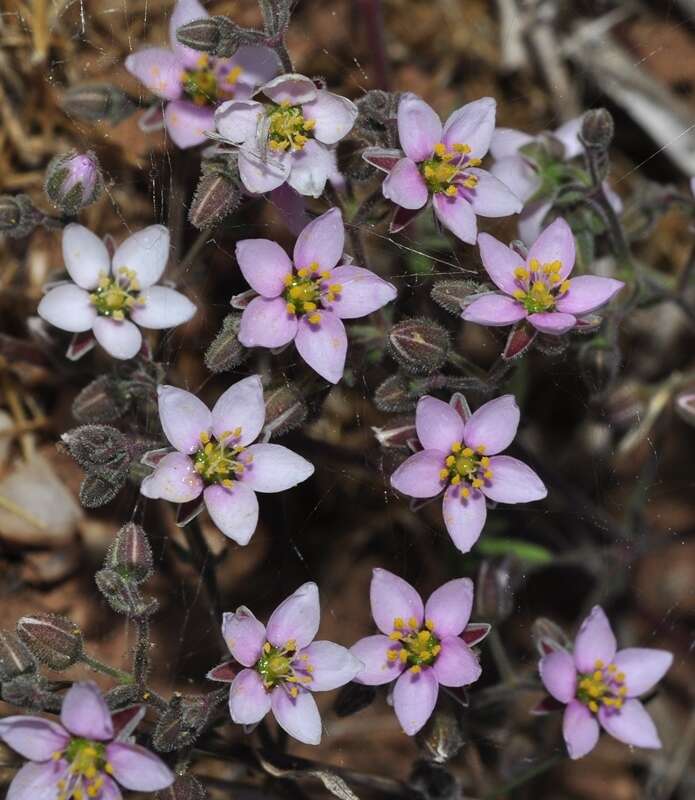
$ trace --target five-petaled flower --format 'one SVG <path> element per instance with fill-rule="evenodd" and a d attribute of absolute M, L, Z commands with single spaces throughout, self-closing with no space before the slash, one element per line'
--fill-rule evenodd
<path fill-rule="evenodd" d="M 16 716 L 0 719 L 0 740 L 30 761 L 19 770 L 10 786 L 6 800 L 118 800 L 122 797 L 119 787 L 140 792 L 152 792 L 164 789 L 172 784 L 175 776 L 159 758 L 146 749 L 133 743 L 128 734 L 131 724 L 118 730 L 119 715 L 112 716 L 97 686 L 90 682 L 74 683 L 64 696 L 59 723 L 35 716 Z"/>
<path fill-rule="evenodd" d="M 283 346 L 294 340 L 297 350 L 307 364 L 328 381 L 336 383 L 342 378 L 347 352 L 347 337 L 342 320 L 362 317 L 380 308 L 395 298 L 396 288 L 363 267 L 342 264 L 337 266 L 343 254 L 344 230 L 340 209 L 333 208 L 306 226 L 301 232 L 296 242 L 292 261 L 277 243 L 263 239 L 243 240 L 237 244 L 236 255 L 242 273 L 251 286 L 260 296 L 253 299 L 244 310 L 241 321 L 239 339 L 243 345 L 274 348 Z"/>
<path fill-rule="evenodd" d="M 220 396 L 211 412 L 194 394 L 171 386 L 159 386 L 159 414 L 164 434 L 175 450 L 159 460 L 153 472 L 142 483 L 140 492 L 147 497 L 181 503 L 193 501 L 202 494 L 205 506 L 212 519 L 223 534 L 241 545 L 247 545 L 256 528 L 259 510 L 256 492 L 269 493 L 284 491 L 307 479 L 315 471 L 312 464 L 284 446 L 264 443 L 252 444 L 260 434 L 265 420 L 265 407 L 260 377 L 255 375 L 235 383 Z"/>
<path fill-rule="evenodd" d="M 397 115 L 399 139 L 405 157 L 394 159 L 394 152 L 370 148 L 365 151 L 364 159 L 389 172 L 382 185 L 383 195 L 404 210 L 397 214 L 392 230 L 402 229 L 431 199 L 435 214 L 439 221 L 462 241 L 474 244 L 477 232 L 476 215 L 487 217 L 504 217 L 521 211 L 522 203 L 508 187 L 479 166 L 488 150 L 495 125 L 496 101 L 488 97 L 470 103 L 454 111 L 443 126 L 436 112 L 420 98 L 410 92 L 401 95 Z"/>
<path fill-rule="evenodd" d="M 62 247 L 65 266 L 73 282 L 65 282 L 49 289 L 39 304 L 38 313 L 43 319 L 60 329 L 75 333 L 92 331 L 99 344 L 112 356 L 119 359 L 130 359 L 138 353 L 142 344 L 142 335 L 138 326 L 147 329 L 167 329 L 185 323 L 194 316 L 197 307 L 186 297 L 170 287 L 155 285 L 164 272 L 169 256 L 170 235 L 167 229 L 160 225 L 150 226 L 128 237 L 116 250 L 111 258 L 104 242 L 82 225 L 71 223 L 63 230 Z"/>
<path fill-rule="evenodd" d="M 164 124 L 174 143 L 180 148 L 187 148 L 206 142 L 206 133 L 214 128 L 214 111 L 221 103 L 233 99 L 244 100 L 250 97 L 258 86 L 269 80 L 280 71 L 280 60 L 271 49 L 264 47 L 241 46 L 231 58 L 214 58 L 180 44 L 177 40 L 176 30 L 187 23 L 210 15 L 197 0 L 178 0 L 169 23 L 170 48 L 154 47 L 144 49 L 127 56 L 125 67 L 152 92 L 167 102 L 164 112 Z"/>
<path fill-rule="evenodd" d="M 287 183 L 301 195 L 319 197 L 323 192 L 327 179 L 336 172 L 335 145 L 351 131 L 358 112 L 355 104 L 343 97 L 317 87 L 311 79 L 297 74 L 284 74 L 268 82 L 257 91 L 270 101 L 232 100 L 221 105 L 215 114 L 215 126 L 221 138 L 239 149 L 239 169 L 241 180 L 248 191 L 255 194 L 265 193 Z"/>
<path fill-rule="evenodd" d="M 271 710 L 279 725 L 292 737 L 307 744 L 318 745 L 321 739 L 321 719 L 312 692 L 336 689 L 351 681 L 364 665 L 345 648 L 330 641 L 314 641 L 320 622 L 319 590 L 314 582 L 304 584 L 276 608 L 265 627 L 246 606 L 224 615 L 222 631 L 233 658 L 244 667 L 236 676 L 230 686 L 229 707 L 232 720 L 239 724 L 254 726 Z"/>
<path fill-rule="evenodd" d="M 562 335 L 577 326 L 579 318 L 603 306 L 624 286 L 623 282 L 610 278 L 586 275 L 569 279 L 575 260 L 575 241 L 569 226 L 564 219 L 558 218 L 545 229 L 530 249 L 526 259 L 488 234 L 479 234 L 478 243 L 483 264 L 490 278 L 503 294 L 492 292 L 478 297 L 464 307 L 462 315 L 464 320 L 488 326 L 509 326 L 526 319 L 538 331 L 545 334 Z"/>
<path fill-rule="evenodd" d="M 561 648 L 545 655 L 539 662 L 539 672 L 544 686 L 555 700 L 566 705 L 563 720 L 563 734 L 570 758 L 577 759 L 587 755 L 597 743 L 601 727 L 617 740 L 632 746 L 657 749 L 662 746 L 653 721 L 637 697 L 651 690 L 671 666 L 673 655 L 667 651 L 650 648 L 628 648 L 617 651 L 616 637 L 602 608 L 596 605 L 582 624 L 575 640 L 573 654 Z"/>
<path fill-rule="evenodd" d="M 520 503 L 543 499 L 547 493 L 544 484 L 531 468 L 515 458 L 499 454 L 510 445 L 516 434 L 521 414 L 513 395 L 505 395 L 485 403 L 465 421 L 453 406 L 431 396 L 421 397 L 416 408 L 416 430 L 422 450 L 409 457 L 391 476 L 391 485 L 402 493 L 415 498 L 432 498 L 443 492 L 443 514 L 446 527 L 455 545 L 463 552 L 468 552 L 479 538 L 486 520 L 486 497 L 495 502 Z"/>
<path fill-rule="evenodd" d="M 405 733 L 412 736 L 423 727 L 436 707 L 440 684 L 446 687 L 462 687 L 476 682 L 482 672 L 479 662 L 470 645 L 481 641 L 490 629 L 488 625 L 473 625 L 467 629 L 472 607 L 474 591 L 472 580 L 465 578 L 451 580 L 433 592 L 424 605 L 418 592 L 405 580 L 386 570 L 378 568 L 373 571 L 370 589 L 370 600 L 373 619 L 381 633 L 363 638 L 353 645 L 350 652 L 365 665 L 354 680 L 367 685 L 382 685 L 396 680 L 393 690 L 393 708 Z"/>

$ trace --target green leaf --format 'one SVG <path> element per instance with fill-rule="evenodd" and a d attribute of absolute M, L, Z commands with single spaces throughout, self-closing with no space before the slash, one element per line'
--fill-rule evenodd
<path fill-rule="evenodd" d="M 540 545 L 522 540 L 510 538 L 485 536 L 478 542 L 478 551 L 485 556 L 514 556 L 523 561 L 535 564 L 541 564 L 550 563 L 553 559 L 552 553 Z"/>

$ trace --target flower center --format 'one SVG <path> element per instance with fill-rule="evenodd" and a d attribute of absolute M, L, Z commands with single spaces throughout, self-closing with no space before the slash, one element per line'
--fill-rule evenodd
<path fill-rule="evenodd" d="M 461 442 L 453 442 L 450 452 L 445 461 L 445 465 L 440 472 L 440 480 L 449 482 L 452 486 L 459 486 L 462 482 L 466 485 L 461 487 L 461 493 L 464 498 L 469 496 L 470 488 L 479 489 L 494 476 L 489 467 L 490 459 L 484 455 L 485 448 L 482 444 L 475 450 L 469 447 L 464 447 Z"/>
<path fill-rule="evenodd" d="M 72 797 L 76 800 L 85 800 L 98 797 L 104 783 L 104 773 L 113 773 L 112 765 L 105 759 L 105 744 L 81 738 L 74 738 L 70 742 L 66 750 L 53 753 L 52 760 L 57 761 L 64 758 L 69 762 L 69 776 L 57 782 L 58 794 L 57 800 L 67 800 Z"/>
<path fill-rule="evenodd" d="M 269 122 L 268 133 L 268 145 L 270 149 L 279 152 L 302 150 L 309 138 L 307 135 L 314 129 L 317 122 L 313 119 L 305 119 L 300 106 L 292 106 L 286 101 L 278 105 L 272 105 L 267 113 Z"/>
<path fill-rule="evenodd" d="M 443 193 L 451 197 L 456 196 L 460 187 L 474 189 L 479 181 L 475 175 L 467 175 L 465 169 L 478 166 L 482 163 L 480 159 L 468 157 L 472 149 L 466 144 L 454 144 L 452 150 L 447 150 L 446 146 L 440 142 L 435 146 L 433 156 L 422 163 L 420 169 L 429 190 L 433 193 Z"/>
<path fill-rule="evenodd" d="M 387 659 L 393 662 L 398 661 L 410 668 L 411 672 L 416 673 L 420 672 L 423 666 L 429 666 L 434 663 L 441 650 L 441 645 L 433 632 L 434 624 L 431 620 L 426 620 L 424 628 L 419 628 L 417 620 L 413 617 L 406 621 L 402 618 L 396 617 L 393 624 L 394 629 L 388 637 L 395 643 L 387 652 Z"/>
<path fill-rule="evenodd" d="M 558 260 L 541 265 L 537 259 L 531 259 L 528 268 L 524 266 L 517 268 L 514 273 L 518 287 L 513 294 L 516 300 L 522 304 L 528 313 L 540 313 L 553 310 L 557 300 L 567 292 L 570 286 L 570 280 L 562 280 L 560 273 L 563 264 Z"/>
<path fill-rule="evenodd" d="M 212 438 L 206 431 L 200 434 L 201 447 L 194 456 L 194 468 L 205 481 L 210 484 L 218 483 L 229 489 L 233 487 L 233 479 L 242 475 L 246 465 L 252 461 L 252 456 L 248 453 L 244 458 L 243 463 L 239 459 L 239 455 L 246 449 L 233 442 L 238 442 L 241 435 L 241 428 L 234 429 L 236 430 L 224 432 L 219 440 Z"/>
<path fill-rule="evenodd" d="M 266 641 L 262 649 L 262 654 L 254 667 L 260 675 L 267 691 L 272 690 L 275 686 L 283 685 L 292 697 L 297 697 L 300 685 L 311 684 L 314 669 L 307 654 L 297 654 L 297 646 L 295 640 L 290 640 L 282 647 L 276 647 Z"/>
<path fill-rule="evenodd" d="M 295 315 L 309 314 L 308 321 L 313 324 L 320 322 L 320 315 L 317 311 L 319 302 L 325 298 L 328 302 L 333 302 L 342 290 L 342 286 L 338 284 L 326 284 L 331 274 L 327 271 L 321 271 L 318 263 L 313 262 L 307 267 L 303 267 L 285 276 L 284 282 L 286 287 L 283 293 L 288 313 Z"/>
<path fill-rule="evenodd" d="M 598 713 L 600 705 L 617 710 L 621 708 L 628 690 L 625 684 L 625 674 L 618 671 L 617 664 L 611 663 L 606 666 L 601 659 L 595 661 L 595 671 L 581 676 L 578 685 L 577 698 L 588 707 L 592 713 Z"/>
<path fill-rule="evenodd" d="M 241 67 L 236 66 L 230 69 L 226 76 L 219 78 L 210 59 L 206 54 L 202 54 L 198 60 L 194 68 L 182 71 L 181 81 L 184 92 L 194 104 L 201 106 L 215 106 L 220 100 L 222 95 L 230 96 L 234 95 L 234 88 L 242 72 Z"/>
<path fill-rule="evenodd" d="M 144 305 L 144 298 L 140 298 L 140 285 L 137 279 L 135 271 L 121 266 L 116 277 L 110 277 L 104 273 L 100 274 L 98 286 L 90 295 L 90 301 L 96 308 L 98 314 L 118 320 L 123 320 L 126 314 L 134 305 Z"/>

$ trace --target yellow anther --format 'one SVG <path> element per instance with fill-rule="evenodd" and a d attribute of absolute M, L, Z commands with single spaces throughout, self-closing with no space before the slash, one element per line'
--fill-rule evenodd
<path fill-rule="evenodd" d="M 398 657 L 398 651 L 391 649 L 387 651 L 387 659 L 390 661 L 395 661 Z"/>
<path fill-rule="evenodd" d="M 555 260 L 548 265 L 550 269 L 550 271 L 555 272 L 560 271 L 562 267 L 562 264 L 560 260 Z"/>
<path fill-rule="evenodd" d="M 452 477 L 451 482 L 452 485 L 456 485 L 460 484 L 461 480 L 461 475 L 457 474 Z"/>
<path fill-rule="evenodd" d="M 304 302 L 304 311 L 307 312 L 315 311 L 317 308 L 317 304 L 313 302 Z"/>
<path fill-rule="evenodd" d="M 288 313 L 294 315 L 296 312 L 296 307 L 293 303 L 289 302 L 286 305 L 286 309 Z"/>
<path fill-rule="evenodd" d="M 597 713 L 599 707 L 597 703 L 593 700 L 589 702 L 588 706 L 590 710 L 594 713 Z"/>
<path fill-rule="evenodd" d="M 516 289 L 513 293 L 514 298 L 520 301 L 524 300 L 526 296 L 526 292 L 524 290 L 520 289 Z"/>
<path fill-rule="evenodd" d="M 569 280 L 565 280 L 560 284 L 559 291 L 562 294 L 566 293 L 569 290 L 571 283 Z"/>
<path fill-rule="evenodd" d="M 304 267 L 303 267 L 298 270 L 297 271 L 298 276 L 302 278 L 305 278 L 309 276 L 310 272 L 308 268 Z"/>
<path fill-rule="evenodd" d="M 484 454 L 486 450 L 486 446 L 483 444 L 476 446 L 476 450 L 480 455 Z"/>
<path fill-rule="evenodd" d="M 309 323 L 312 324 L 317 324 L 320 322 L 321 318 L 320 314 L 316 313 L 314 314 L 313 314 L 307 318 Z"/>
<path fill-rule="evenodd" d="M 514 276 L 520 280 L 524 280 L 528 279 L 529 275 L 528 271 L 523 267 L 519 267 L 514 270 Z"/>
<path fill-rule="evenodd" d="M 402 648 L 399 652 L 399 659 L 402 663 L 406 662 L 408 658 L 408 654 L 407 650 L 403 649 Z"/>
<path fill-rule="evenodd" d="M 210 442 L 209 442 L 205 445 L 204 450 L 204 454 L 208 455 L 212 454 L 214 450 L 214 445 Z"/>
<path fill-rule="evenodd" d="M 444 194 L 450 197 L 454 197 L 457 195 L 458 191 L 457 187 L 454 185 L 450 185 L 444 190 Z M 467 186 L 467 181 L 463 183 Z M 473 188 L 472 186 L 467 188 Z"/>
<path fill-rule="evenodd" d="M 483 480 L 479 479 L 480 478 L 476 478 L 471 481 L 473 488 L 478 489 L 479 489 L 484 485 Z"/>
<path fill-rule="evenodd" d="M 308 131 L 310 131 L 314 129 L 316 125 L 316 120 L 314 119 L 305 119 L 303 125 L 304 129 Z"/>
<path fill-rule="evenodd" d="M 628 690 L 626 686 L 621 686 L 618 691 L 618 695 L 621 697 L 625 697 L 627 694 Z"/>
<path fill-rule="evenodd" d="M 624 672 L 619 672 L 615 677 L 615 681 L 618 683 L 622 683 L 624 682 L 626 677 Z"/>
<path fill-rule="evenodd" d="M 394 620 L 394 625 L 393 625 L 395 629 L 401 629 L 405 627 L 405 623 L 403 618 L 397 616 Z"/>
<path fill-rule="evenodd" d="M 329 287 L 330 292 L 337 294 L 341 293 L 342 289 L 343 288 L 341 284 L 331 284 Z"/>
<path fill-rule="evenodd" d="M 537 272 L 539 271 L 541 266 L 539 261 L 535 258 L 534 258 L 529 262 L 529 266 L 532 272 Z"/>
<path fill-rule="evenodd" d="M 491 479 L 493 476 L 493 474 L 491 470 L 486 470 L 485 472 L 484 470 L 483 477 L 486 479 Z"/>
<path fill-rule="evenodd" d="M 451 446 L 451 452 L 456 453 L 457 453 L 461 450 L 462 446 L 461 442 L 454 442 Z"/>
<path fill-rule="evenodd" d="M 421 671 L 421 666 L 416 664 L 412 666 L 410 670 L 412 674 L 419 674 Z"/>
<path fill-rule="evenodd" d="M 329 271 L 322 271 L 319 276 L 325 280 L 327 280 L 330 278 L 331 274 Z"/>
<path fill-rule="evenodd" d="M 267 654 L 271 652 L 272 647 L 270 643 L 269 642 L 265 642 L 262 649 Z"/>
<path fill-rule="evenodd" d="M 472 158 L 467 162 L 466 166 L 471 167 L 479 167 L 482 162 L 483 161 L 479 158 Z"/>
<path fill-rule="evenodd" d="M 226 81 L 229 85 L 233 85 L 237 82 L 239 78 L 242 73 L 242 67 L 236 66 L 231 69 L 226 77 Z"/>
<path fill-rule="evenodd" d="M 442 469 L 439 474 L 440 480 L 444 480 L 448 477 L 449 473 L 448 469 Z"/>
<path fill-rule="evenodd" d="M 608 665 L 607 670 L 608 672 L 612 674 L 616 672 L 617 670 L 617 666 L 613 663 L 612 663 Z M 595 666 L 598 666 L 598 661 L 597 663 Z"/>
<path fill-rule="evenodd" d="M 435 657 L 436 656 L 441 652 L 441 645 L 437 644 L 432 649 L 432 653 Z"/>
<path fill-rule="evenodd" d="M 442 157 L 446 154 L 446 147 L 443 143 L 439 142 L 434 146 L 434 150 L 435 154 L 441 158 Z"/>
<path fill-rule="evenodd" d="M 472 448 L 468 447 L 467 447 L 463 449 L 462 454 L 465 458 L 469 458 L 473 456 L 474 452 Z"/>
<path fill-rule="evenodd" d="M 413 616 L 411 616 L 408 621 L 408 624 L 410 628 L 416 628 L 418 627 L 418 623 L 417 619 Z"/>
<path fill-rule="evenodd" d="M 462 143 L 457 143 L 453 145 L 453 150 L 458 153 L 463 154 L 467 154 L 471 152 L 471 148 L 468 144 Z"/>
<path fill-rule="evenodd" d="M 289 688 L 289 692 L 292 697 L 295 698 L 298 696 L 298 689 L 296 686 L 292 686 Z"/>
<path fill-rule="evenodd" d="M 470 491 L 467 487 L 463 487 L 461 490 L 461 495 L 462 495 L 464 499 L 469 497 L 470 493 Z"/>
<path fill-rule="evenodd" d="M 233 489 L 234 483 L 234 481 L 228 478 L 221 481 L 221 485 L 225 488 L 229 490 Z"/>
<path fill-rule="evenodd" d="M 393 641 L 398 641 L 401 639 L 401 635 L 399 631 L 392 631 L 389 635 L 389 639 Z"/>
<path fill-rule="evenodd" d="M 422 643 L 425 643 L 429 641 L 431 637 L 431 634 L 429 630 L 420 630 L 417 635 L 418 640 Z"/>
<path fill-rule="evenodd" d="M 490 458 L 486 456 L 482 456 L 484 457 L 480 458 L 480 462 L 481 466 L 486 467 L 487 467 L 490 462 Z"/>
<path fill-rule="evenodd" d="M 425 622 L 425 626 L 429 631 L 433 631 L 435 626 L 434 620 L 428 619 Z"/>
<path fill-rule="evenodd" d="M 453 467 L 456 461 L 455 456 L 451 455 L 446 458 L 445 462 L 448 467 Z"/>
<path fill-rule="evenodd" d="M 470 175 L 463 181 L 463 185 L 467 188 L 473 189 L 477 186 L 478 180 L 477 176 Z"/>

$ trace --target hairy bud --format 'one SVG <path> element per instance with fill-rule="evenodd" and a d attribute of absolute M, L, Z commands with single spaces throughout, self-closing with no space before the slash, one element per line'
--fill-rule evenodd
<path fill-rule="evenodd" d="M 45 191 L 53 205 L 67 215 L 75 216 L 79 210 L 93 203 L 101 193 L 103 186 L 103 181 L 96 156 L 91 151 L 84 154 L 74 152 L 53 157 L 46 170 Z"/>
<path fill-rule="evenodd" d="M 449 710 L 436 710 L 423 729 L 417 734 L 416 741 L 428 760 L 432 761 L 438 764 L 444 764 L 459 753 L 465 743 L 459 722 L 454 714 Z"/>
<path fill-rule="evenodd" d="M 114 499 L 125 483 L 128 476 L 129 462 L 127 455 L 122 453 L 119 462 L 96 468 L 91 468 L 80 485 L 79 497 L 81 505 L 86 508 L 97 508 L 107 504 Z"/>
<path fill-rule="evenodd" d="M 535 620 L 532 626 L 531 636 L 538 652 L 542 657 L 558 650 L 571 650 L 571 643 L 565 632 L 555 623 L 552 620 L 542 617 Z"/>
<path fill-rule="evenodd" d="M 16 635 L 10 631 L 0 630 L 0 682 L 8 681 L 26 673 L 34 672 L 36 668 L 36 662 L 30 651 Z"/>
<path fill-rule="evenodd" d="M 184 697 L 177 693 L 172 697 L 167 708 L 162 713 L 155 728 L 152 739 L 154 747 L 161 752 L 170 752 L 192 744 L 201 734 L 215 708 L 224 697 L 227 690 L 223 689 L 202 696 Z"/>
<path fill-rule="evenodd" d="M 460 317 L 463 305 L 471 295 L 480 291 L 481 287 L 473 281 L 463 280 L 447 279 L 435 283 L 432 288 L 431 292 L 431 296 L 434 301 L 448 312 Z"/>
<path fill-rule="evenodd" d="M 238 338 L 242 314 L 232 313 L 225 317 L 220 331 L 207 349 L 204 358 L 207 368 L 214 373 L 220 373 L 233 369 L 243 362 L 249 352 L 240 342 Z"/>
<path fill-rule="evenodd" d="M 189 220 L 193 226 L 201 230 L 212 226 L 221 220 L 238 207 L 241 197 L 241 193 L 237 184 L 226 175 L 212 172 L 200 177 L 189 212 Z"/>
<path fill-rule="evenodd" d="M 604 108 L 600 108 L 587 111 L 582 118 L 580 137 L 585 146 L 589 148 L 606 149 L 609 147 L 614 137 L 615 127 L 613 118 L 610 112 Z"/>
<path fill-rule="evenodd" d="M 414 408 L 417 400 L 417 394 L 412 393 L 410 387 L 408 379 L 404 375 L 397 373 L 384 380 L 377 388 L 374 395 L 374 402 L 379 410 L 387 412 L 399 412 L 408 411 Z"/>
<path fill-rule="evenodd" d="M 75 460 L 82 466 L 86 468 L 105 464 L 119 460 L 126 449 L 125 438 L 121 432 L 111 426 L 105 425 L 85 425 L 66 432 L 61 436 L 61 440 Z"/>
<path fill-rule="evenodd" d="M 228 18 L 224 16 L 212 16 L 189 22 L 177 29 L 176 34 L 178 42 L 195 50 L 205 52 L 218 57 L 231 57 L 241 45 L 258 45 L 263 44 L 266 38 L 262 32 L 239 27 Z"/>
<path fill-rule="evenodd" d="M 3 681 L 1 685 L 1 696 L 4 701 L 13 706 L 27 709 L 33 711 L 47 711 L 60 714 L 62 699 L 55 691 L 51 684 L 38 674 L 25 674 L 8 681 Z"/>
<path fill-rule="evenodd" d="M 13 238 L 20 238 L 28 235 L 44 220 L 44 216 L 33 204 L 30 198 L 25 195 L 12 196 L 3 194 L 0 198 L 0 233 Z"/>
<path fill-rule="evenodd" d="M 290 383 L 284 383 L 268 390 L 264 394 L 266 410 L 265 424 L 263 431 L 269 438 L 278 437 L 298 427 L 305 421 L 308 414 L 308 409 L 296 386 Z"/>
<path fill-rule="evenodd" d="M 39 661 L 56 670 L 63 670 L 80 661 L 83 653 L 83 637 L 80 628 L 69 619 L 55 614 L 39 613 L 39 614 L 23 616 L 17 623 L 17 634 L 21 640 Z"/>
<path fill-rule="evenodd" d="M 128 522 L 118 532 L 108 551 L 105 561 L 105 567 L 114 570 L 125 580 L 131 583 L 138 584 L 145 582 L 152 575 L 153 559 L 151 548 L 146 533 L 141 526 L 133 522 Z"/>
<path fill-rule="evenodd" d="M 207 800 L 208 794 L 200 782 L 193 775 L 184 775 L 178 777 L 172 786 L 158 792 L 155 796 L 156 800 Z"/>
<path fill-rule="evenodd" d="M 137 104 L 130 96 L 117 87 L 107 84 L 77 86 L 67 90 L 62 99 L 61 106 L 64 112 L 79 119 L 92 122 L 105 121 L 116 124 L 133 114 L 137 109 Z"/>
<path fill-rule="evenodd" d="M 431 320 L 424 318 L 415 318 L 401 321 L 392 327 L 388 336 L 388 341 L 390 353 L 403 369 L 410 373 L 428 375 L 442 367 L 446 360 L 450 344 L 449 334 L 442 326 Z"/>
<path fill-rule="evenodd" d="M 124 614 L 131 618 L 146 618 L 156 613 L 159 604 L 155 598 L 142 596 L 136 585 L 114 569 L 104 568 L 95 574 L 95 581 L 99 590 L 116 613 Z"/>
<path fill-rule="evenodd" d="M 72 409 L 73 416 L 80 422 L 89 423 L 97 423 L 111 421 L 122 417 L 129 405 L 129 397 L 122 387 L 122 383 L 109 376 L 104 375 L 97 378 L 81 390 L 73 402 Z"/>

